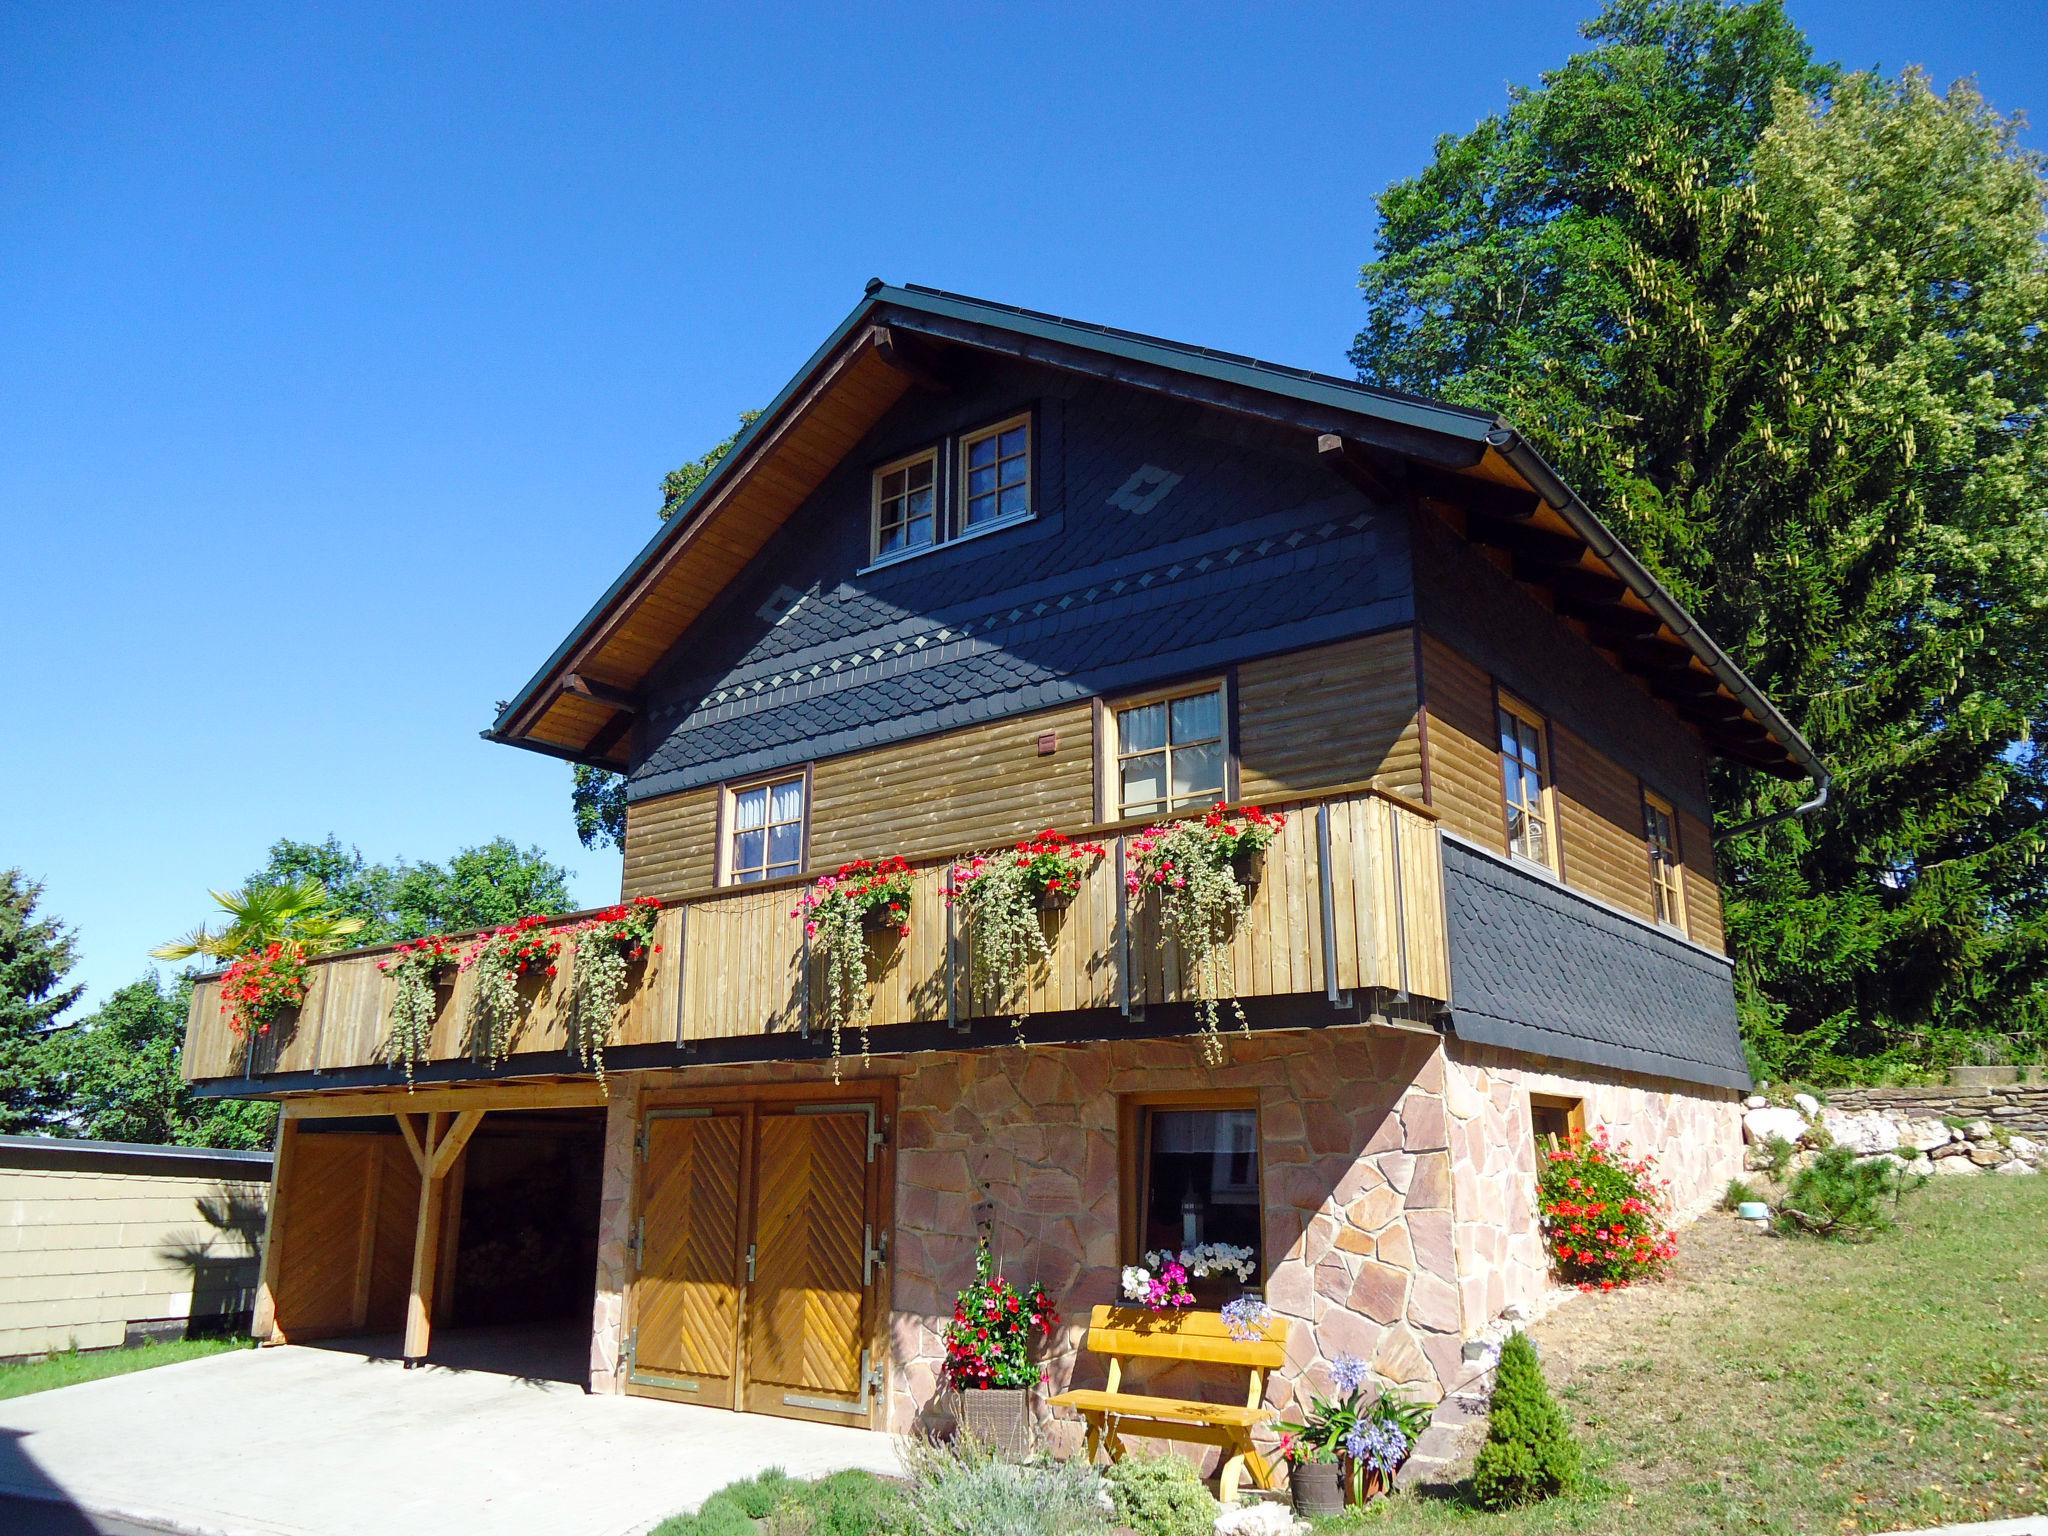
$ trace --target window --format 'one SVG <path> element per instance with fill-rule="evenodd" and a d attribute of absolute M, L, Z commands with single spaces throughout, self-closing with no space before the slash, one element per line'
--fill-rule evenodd
<path fill-rule="evenodd" d="M 1550 868 L 1555 868 L 1541 716 L 1503 698 L 1497 708 L 1509 853 Z"/>
<path fill-rule="evenodd" d="M 1584 1136 L 1584 1110 L 1582 1100 L 1539 1094 L 1530 1094 L 1530 1118 L 1533 1137 L 1540 1148 L 1565 1145 L 1575 1136 Z"/>
<path fill-rule="evenodd" d="M 1669 802 L 1645 789 L 1643 793 L 1644 827 L 1650 865 L 1654 914 L 1657 921 L 1685 931 L 1682 872 L 1674 812 Z"/>
<path fill-rule="evenodd" d="M 876 472 L 874 482 L 872 557 L 876 559 L 932 546 L 939 537 L 936 500 L 936 451 L 927 451 L 886 466 Z"/>
<path fill-rule="evenodd" d="M 1180 1249 L 1202 1243 L 1224 1243 L 1251 1248 L 1254 1258 L 1253 1278 L 1243 1284 L 1255 1287 L 1263 1275 L 1260 1185 L 1260 1137 L 1255 1097 L 1227 1093 L 1126 1100 L 1124 1118 L 1126 1142 L 1126 1261 L 1136 1263 L 1146 1251 Z M 1242 1287 L 1232 1276 L 1193 1282 L 1198 1295 L 1211 1306 L 1234 1297 Z"/>
<path fill-rule="evenodd" d="M 805 798 L 802 775 L 731 790 L 726 877 L 728 883 L 746 883 L 800 873 L 803 861 Z"/>
<path fill-rule="evenodd" d="M 1028 516 L 1031 510 L 1030 417 L 1020 416 L 961 439 L 962 490 L 958 532 L 969 533 L 1001 521 Z"/>
<path fill-rule="evenodd" d="M 1192 691 L 1116 708 L 1114 784 L 1117 817 L 1137 817 L 1209 804 L 1224 799 L 1226 758 L 1224 695 L 1222 683 L 1210 683 Z"/>

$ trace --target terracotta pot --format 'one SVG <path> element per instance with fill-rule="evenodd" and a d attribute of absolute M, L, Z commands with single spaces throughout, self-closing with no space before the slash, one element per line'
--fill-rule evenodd
<path fill-rule="evenodd" d="M 1029 1388 L 989 1388 L 985 1389 L 964 1389 L 956 1391 L 958 1423 L 964 1433 L 1008 1459 L 1023 1459 L 1033 1449 L 1034 1431 Z"/>
<path fill-rule="evenodd" d="M 1262 880 L 1265 870 L 1268 848 L 1241 848 L 1232 855 L 1233 872 L 1238 883 L 1248 890 L 1256 888 Z"/>
<path fill-rule="evenodd" d="M 1305 1518 L 1341 1514 L 1345 1506 L 1346 1481 L 1341 1467 L 1335 1462 L 1297 1462 L 1290 1465 L 1289 1484 L 1295 1514 Z"/>

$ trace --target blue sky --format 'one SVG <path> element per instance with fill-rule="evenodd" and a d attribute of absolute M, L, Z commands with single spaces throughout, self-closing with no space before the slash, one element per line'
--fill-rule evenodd
<path fill-rule="evenodd" d="M 1568 53 L 1594 0 L 1243 7 L 106 6 L 14 0 L 0 12 L 0 599 L 11 696 L 0 729 L 0 860 L 47 882 L 46 907 L 75 926 L 95 997 L 143 973 L 148 946 L 204 916 L 206 887 L 238 883 L 276 837 L 339 835 L 374 857 L 437 857 L 503 832 L 568 864 L 585 904 L 616 895 L 618 859 L 575 844 L 561 763 L 481 742 L 476 735 L 652 530 L 661 475 L 769 397 L 879 274 L 1337 371 L 1360 316 L 1354 273 L 1371 248 L 1373 195 Z M 2000 108 L 2043 107 L 2048 6 L 1793 1 L 1821 54 L 1855 66 L 1924 64 L 1939 81 L 1973 73 Z"/>

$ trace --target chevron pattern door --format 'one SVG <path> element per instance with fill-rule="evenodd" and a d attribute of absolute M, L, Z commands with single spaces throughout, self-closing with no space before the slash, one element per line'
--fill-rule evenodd
<path fill-rule="evenodd" d="M 736 1407 L 743 1273 L 740 1237 L 743 1153 L 749 1116 L 743 1108 L 717 1111 L 653 1110 L 645 1118 L 638 1235 L 641 1252 L 629 1362 L 631 1383 L 713 1406 Z"/>
<path fill-rule="evenodd" d="M 844 1422 L 866 1423 L 870 1410 L 867 1349 L 876 1263 L 872 1262 L 876 1183 L 871 1154 L 875 1107 L 868 1104 L 819 1103 L 757 1113 L 754 1216 L 755 1276 L 747 1298 L 745 1406 L 758 1411 Z"/>

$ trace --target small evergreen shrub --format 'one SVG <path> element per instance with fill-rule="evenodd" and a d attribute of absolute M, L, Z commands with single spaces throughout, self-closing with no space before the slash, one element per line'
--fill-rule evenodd
<path fill-rule="evenodd" d="M 909 1442 L 902 1454 L 909 1477 L 899 1529 L 907 1536 L 1088 1536 L 1110 1530 L 1100 1476 L 1077 1458 L 1064 1462 L 1002 1460 L 994 1450 L 964 1438 L 949 1444 Z"/>
<path fill-rule="evenodd" d="M 1773 1135 L 1765 1142 L 1763 1171 L 1774 1181 L 1782 1182 L 1786 1178 L 1798 1149 L 1795 1143 L 1782 1136 Z"/>
<path fill-rule="evenodd" d="M 1487 1509 L 1504 1511 L 1574 1490 L 1581 1478 L 1581 1453 L 1562 1412 L 1550 1394 L 1535 1349 L 1524 1333 L 1511 1334 L 1502 1348 L 1490 1408 L 1486 1439 L 1476 1459 L 1472 1483 L 1475 1500 Z"/>
<path fill-rule="evenodd" d="M 1878 1157 L 1859 1161 L 1847 1148 L 1834 1147 L 1820 1153 L 1812 1163 L 1795 1176 L 1778 1207 L 1774 1225 L 1780 1233 L 1864 1242 L 1894 1227 L 1893 1213 L 1900 1197 L 1923 1181 L 1907 1174 L 1896 1158 Z"/>
<path fill-rule="evenodd" d="M 1118 1523 L 1145 1536 L 1207 1536 L 1220 1510 L 1191 1463 L 1176 1455 L 1143 1456 L 1132 1454 L 1111 1465 L 1104 1473 Z"/>
<path fill-rule="evenodd" d="M 1744 1203 L 1760 1201 L 1763 1197 L 1753 1185 L 1738 1177 L 1730 1180 L 1721 1200 L 1722 1209 L 1733 1212 Z"/>

